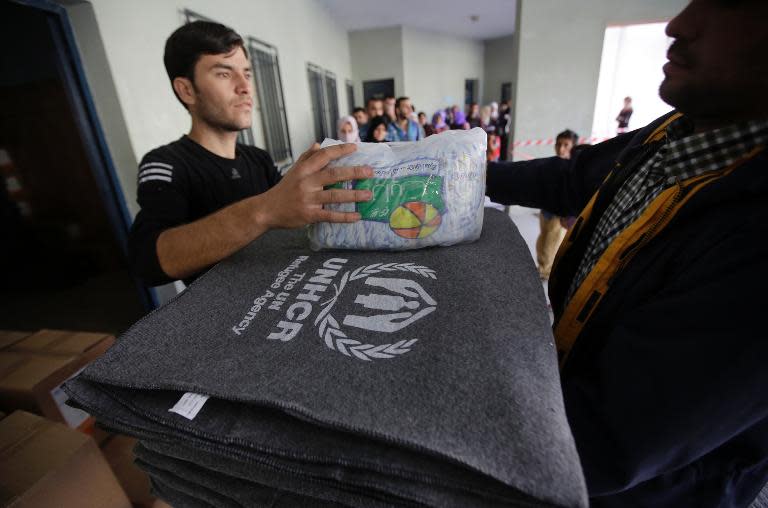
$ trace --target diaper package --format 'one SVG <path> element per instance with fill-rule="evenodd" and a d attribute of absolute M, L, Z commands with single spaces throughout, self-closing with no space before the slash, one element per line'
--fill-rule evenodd
<path fill-rule="evenodd" d="M 374 178 L 336 184 L 339 188 L 371 190 L 373 198 L 367 202 L 325 205 L 328 209 L 361 213 L 362 220 L 352 224 L 317 223 L 309 227 L 311 249 L 407 250 L 439 245 L 444 246 L 477 240 L 482 232 L 487 134 L 480 127 L 470 130 L 452 130 L 430 136 L 418 142 L 388 143 L 359 143 L 355 153 L 332 162 L 330 166 L 351 166 L 368 165 L 374 169 Z M 330 146 L 341 142 L 327 139 L 320 146 Z"/>

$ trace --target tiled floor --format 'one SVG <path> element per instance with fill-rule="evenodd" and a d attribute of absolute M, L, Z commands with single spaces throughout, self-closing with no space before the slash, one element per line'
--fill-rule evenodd
<path fill-rule="evenodd" d="M 535 244 L 540 230 L 539 223 L 539 210 L 535 209 L 518 206 L 509 206 L 509 214 L 515 224 L 526 242 L 531 253 L 532 258 L 535 264 L 536 257 L 535 250 Z M 544 293 L 548 303 L 549 302 L 547 294 L 547 282 L 542 282 Z M 554 319 L 550 307 L 550 320 Z"/>
<path fill-rule="evenodd" d="M 509 206 L 509 214 L 513 221 L 516 225 L 527 244 L 531 253 L 532 258 L 535 260 L 535 245 L 539 232 L 539 210 L 535 209 L 518 206 Z"/>

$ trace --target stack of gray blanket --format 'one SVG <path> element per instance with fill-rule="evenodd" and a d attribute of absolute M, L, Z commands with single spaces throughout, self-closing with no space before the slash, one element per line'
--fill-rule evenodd
<path fill-rule="evenodd" d="M 176 298 L 135 324 L 105 355 L 64 386 L 72 404 L 91 412 L 105 428 L 138 437 L 135 462 L 151 476 L 156 494 L 176 506 L 225 507 L 278 506 L 432 506 L 436 507 L 587 506 L 586 489 L 574 443 L 564 414 L 555 351 L 542 287 L 526 246 L 512 222 L 501 211 L 486 211 L 482 238 L 473 244 L 404 252 L 311 251 L 302 231 L 272 231 L 209 271 Z"/>

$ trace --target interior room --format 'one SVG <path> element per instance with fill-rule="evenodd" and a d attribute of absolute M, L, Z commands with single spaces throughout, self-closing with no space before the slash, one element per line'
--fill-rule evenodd
<path fill-rule="evenodd" d="M 221 0 L 6 0 L 0 7 L 0 505 L 13 507 L 240 507 L 253 506 L 612 507 L 616 506 L 768 508 L 768 399 L 765 395 L 768 340 L 757 322 L 766 270 L 768 135 L 768 4 L 760 0 L 474 0 Z"/>

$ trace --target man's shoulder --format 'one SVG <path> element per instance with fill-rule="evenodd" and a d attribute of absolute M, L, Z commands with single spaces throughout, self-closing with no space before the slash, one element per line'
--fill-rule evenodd
<path fill-rule="evenodd" d="M 139 164 L 138 172 L 139 184 L 152 181 L 153 183 L 166 182 L 170 183 L 184 171 L 188 163 L 184 154 L 183 143 L 183 138 L 153 149 L 146 153 L 142 158 Z"/>
<path fill-rule="evenodd" d="M 152 164 L 162 166 L 166 165 L 174 167 L 183 166 L 188 158 L 188 154 L 186 154 L 184 137 L 169 143 L 155 148 L 147 152 L 142 158 L 139 164 L 140 168 L 148 164 Z"/>

